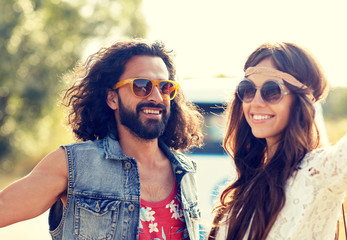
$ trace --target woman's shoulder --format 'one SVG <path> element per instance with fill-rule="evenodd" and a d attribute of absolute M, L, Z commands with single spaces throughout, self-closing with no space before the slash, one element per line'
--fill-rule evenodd
<path fill-rule="evenodd" d="M 304 159 L 307 163 L 321 159 L 323 159 L 327 160 L 332 158 L 339 159 L 346 159 L 347 162 L 347 134 L 346 134 L 334 145 L 329 145 L 320 147 L 313 150 L 309 152 L 305 155 Z"/>
<path fill-rule="evenodd" d="M 346 135 L 338 141 L 335 145 L 327 146 L 315 149 L 305 155 L 298 169 L 300 173 L 306 176 L 313 181 L 318 183 L 322 186 L 324 185 L 338 192 L 347 190 L 346 188 L 347 180 L 347 135 Z"/>

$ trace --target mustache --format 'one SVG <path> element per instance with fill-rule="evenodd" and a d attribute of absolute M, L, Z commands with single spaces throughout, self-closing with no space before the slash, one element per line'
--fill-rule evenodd
<path fill-rule="evenodd" d="M 139 103 L 136 108 L 136 112 L 139 113 L 141 109 L 142 108 L 146 107 L 153 108 L 158 108 L 162 109 L 163 113 L 165 114 L 167 113 L 167 109 L 165 105 L 160 103 L 159 104 L 149 103 Z"/>

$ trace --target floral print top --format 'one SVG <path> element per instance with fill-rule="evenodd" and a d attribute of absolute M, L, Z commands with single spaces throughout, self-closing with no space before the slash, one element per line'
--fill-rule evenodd
<path fill-rule="evenodd" d="M 175 181 L 174 187 L 171 193 L 165 200 L 158 202 L 149 202 L 141 199 L 140 217 L 139 230 L 139 240 L 188 240 L 189 238 L 181 205 L 181 197 L 176 183 Z"/>
<path fill-rule="evenodd" d="M 342 212 L 341 210 L 343 201 L 347 190 L 347 134 L 335 146 L 331 146 L 314 150 L 306 154 L 300 165 L 298 170 L 288 181 L 286 187 L 286 201 L 284 206 L 277 218 L 266 240 L 319 240 L 334 239 L 337 224 L 337 220 Z M 217 234 L 216 240 L 226 240 L 227 226 L 222 224 Z M 249 236 L 247 232 L 244 240 Z"/>

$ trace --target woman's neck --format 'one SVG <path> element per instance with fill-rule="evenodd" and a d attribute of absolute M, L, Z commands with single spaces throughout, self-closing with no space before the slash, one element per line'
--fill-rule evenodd
<path fill-rule="evenodd" d="M 267 144 L 266 158 L 266 162 L 267 161 L 272 158 L 273 158 L 273 157 L 275 154 L 277 150 L 278 146 L 278 142 L 270 144 Z"/>

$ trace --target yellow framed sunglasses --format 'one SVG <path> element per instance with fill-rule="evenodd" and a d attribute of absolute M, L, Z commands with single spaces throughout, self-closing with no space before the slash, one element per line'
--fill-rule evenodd
<path fill-rule="evenodd" d="M 111 88 L 115 90 L 127 84 L 130 84 L 130 87 L 132 92 L 135 97 L 141 98 L 145 98 L 149 96 L 152 92 L 155 86 L 157 86 L 161 95 L 164 100 L 171 100 L 175 98 L 179 85 L 177 82 L 170 80 L 155 80 L 143 78 L 132 78 L 120 81 Z"/>

